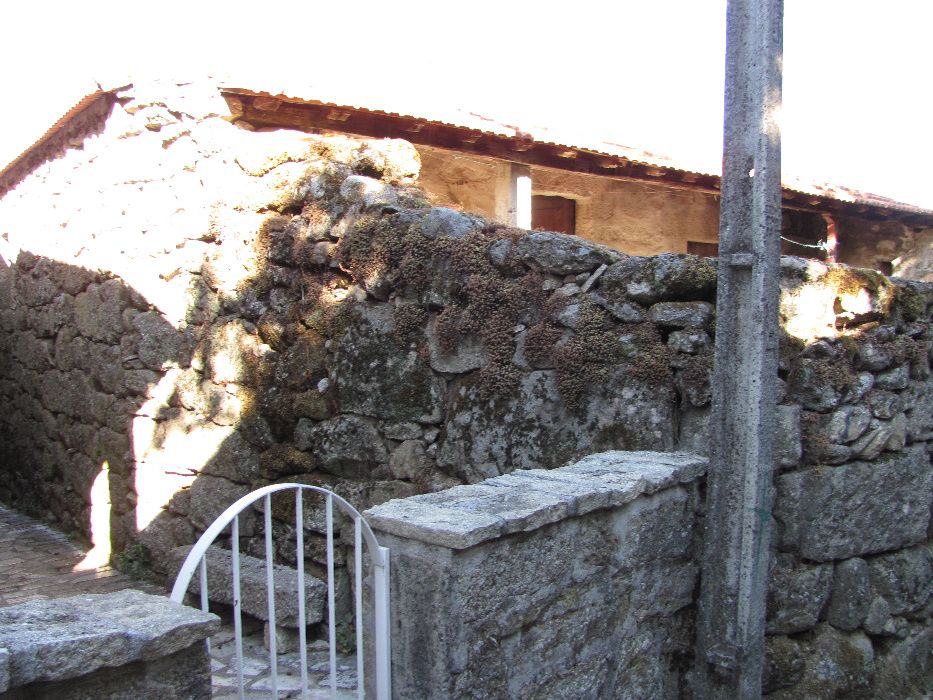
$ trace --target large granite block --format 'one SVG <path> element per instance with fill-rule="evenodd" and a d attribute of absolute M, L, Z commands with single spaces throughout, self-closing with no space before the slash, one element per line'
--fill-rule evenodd
<path fill-rule="evenodd" d="M 590 455 L 569 466 L 551 470 L 539 469 L 518 471 L 475 484 L 388 502 L 366 511 L 367 520 L 374 529 L 407 538 L 455 549 L 467 548 L 512 532 L 529 531 L 573 515 L 583 515 L 596 509 L 622 505 L 639 497 L 677 484 L 690 482 L 705 472 L 707 460 L 700 456 L 678 453 L 636 452 L 616 451 Z"/>
<path fill-rule="evenodd" d="M 242 610 L 253 617 L 268 621 L 268 611 L 266 565 L 264 560 L 240 553 L 240 585 Z M 298 571 L 287 566 L 273 565 L 273 579 L 275 591 L 275 624 L 294 628 L 298 623 Z M 233 606 L 233 572 L 231 552 L 212 545 L 207 551 L 208 589 L 209 600 Z M 323 619 L 327 588 L 324 582 L 308 574 L 305 578 L 305 611 L 307 624 L 315 624 Z M 171 551 L 175 570 L 179 570 L 192 547 L 179 547 Z M 197 568 L 189 585 L 189 592 L 200 594 L 200 581 Z"/>
<path fill-rule="evenodd" d="M 36 601 L 0 609 L 0 648 L 6 649 L 6 675 L 11 694 L 2 697 L 114 698 L 119 697 L 156 697 L 156 690 L 147 690 L 145 678 L 151 675 L 159 690 L 158 698 L 179 698 L 210 697 L 210 670 L 202 642 L 219 628 L 219 619 L 214 615 L 173 603 L 167 598 L 130 590 L 105 595 L 91 594 L 71 598 Z M 185 673 L 177 675 L 177 684 L 171 681 L 173 662 L 162 662 L 159 673 L 150 674 L 147 665 L 172 658 L 185 665 Z M 116 690 L 111 694 L 109 678 L 113 678 Z M 198 681 L 197 674 L 202 674 L 207 684 Z M 205 686 L 208 694 L 196 690 Z"/>
<path fill-rule="evenodd" d="M 933 471 L 925 445 L 916 445 L 873 463 L 854 462 L 834 467 L 820 467 L 781 475 L 776 480 L 775 518 L 781 523 L 779 545 L 784 551 L 795 551 L 805 558 L 816 561 L 827 561 L 898 549 L 925 540 L 933 497 Z"/>

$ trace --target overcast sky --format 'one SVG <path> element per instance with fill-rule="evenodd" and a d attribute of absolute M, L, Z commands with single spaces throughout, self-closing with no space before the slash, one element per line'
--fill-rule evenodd
<path fill-rule="evenodd" d="M 725 0 L 642 0 L 638 2 L 416 1 L 292 2 L 224 3 L 168 0 L 158 3 L 110 2 L 51 2 L 35 0 L 6 6 L 0 33 L 0 74 L 5 90 L 0 118 L 0 159 L 5 163 L 35 139 L 98 78 L 115 74 L 146 75 L 249 74 L 259 85 L 269 76 L 316 85 L 352 84 L 363 94 L 402 93 L 493 116 L 511 124 L 568 128 L 634 147 L 716 165 L 721 153 Z M 785 0 L 783 147 L 785 176 L 846 185 L 933 208 L 933 145 L 930 89 L 933 61 L 928 39 L 933 23 L 933 1 L 919 0 Z"/>

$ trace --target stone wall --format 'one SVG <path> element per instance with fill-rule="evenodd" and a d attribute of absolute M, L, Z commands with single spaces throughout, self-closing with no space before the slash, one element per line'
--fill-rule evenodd
<path fill-rule="evenodd" d="M 380 541 L 392 551 L 393 696 L 415 699 L 478 698 L 683 698 L 688 662 L 692 654 L 692 604 L 697 575 L 699 489 L 696 478 L 705 471 L 706 459 L 680 454 L 614 452 L 590 456 L 573 465 L 553 470 L 527 470 L 439 493 L 388 502 L 367 513 Z"/>
<path fill-rule="evenodd" d="M 61 599 L 39 600 L 0 609 L 0 697 L 4 700 L 122 700 L 159 697 L 168 700 L 208 700 L 211 696 L 211 669 L 205 641 L 219 629 L 220 621 L 215 615 L 171 602 L 166 598 L 128 590 L 103 595 L 93 594 Z"/>
<path fill-rule="evenodd" d="M 702 540 L 704 458 L 679 453 L 611 452 L 591 456 L 563 469 L 521 471 L 443 492 L 391 501 L 366 513 L 381 542 L 392 550 L 392 633 L 395 695 L 408 698 L 692 698 L 689 671 L 693 663 L 693 629 Z M 933 603 L 933 546 L 927 533 L 933 484 L 925 447 L 919 445 L 899 455 L 842 467 L 818 467 L 779 476 L 775 512 L 778 535 L 770 577 L 763 695 L 769 698 L 920 697 L 933 678 L 931 607 Z"/>
<path fill-rule="evenodd" d="M 103 129 L 31 174 L 1 200 L 0 346 L 3 450 L 0 498 L 109 545 L 165 571 L 170 549 L 188 544 L 231 502 L 259 485 L 295 480 L 331 488 L 361 508 L 530 468 L 556 468 L 598 450 L 704 451 L 714 328 L 715 261 L 681 254 L 636 258 L 576 237 L 510 229 L 451 209 L 433 208 L 415 185 L 420 159 L 410 144 L 288 132 L 254 132 L 231 125 L 212 86 L 143 85 L 121 92 Z M 930 369 L 932 285 L 888 279 L 874 272 L 786 257 L 782 263 L 781 428 L 778 477 L 781 563 L 791 580 L 811 581 L 897 551 L 914 563 L 896 566 L 922 572 L 929 504 L 929 448 L 933 427 Z M 886 617 L 871 582 L 874 617 L 845 638 L 868 634 L 876 657 L 914 638 L 923 609 L 891 599 Z M 320 573 L 325 558 L 321 505 L 306 504 L 306 554 L 311 573 Z M 820 645 L 780 625 L 772 629 L 804 683 L 806 651 Z M 273 504 L 277 551 L 286 563 L 296 561 L 289 503 Z M 829 546 L 822 533 L 835 530 L 835 503 L 857 514 L 847 535 L 866 543 Z M 253 513 L 242 521 L 243 550 L 262 555 L 261 520 Z M 348 577 L 342 572 L 338 590 L 348 593 Z"/>

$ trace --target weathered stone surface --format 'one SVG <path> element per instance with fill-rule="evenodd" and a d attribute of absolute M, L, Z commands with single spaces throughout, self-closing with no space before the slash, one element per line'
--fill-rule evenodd
<path fill-rule="evenodd" d="M 676 450 L 708 456 L 709 452 L 709 423 L 710 407 L 698 408 L 690 406 L 682 413 L 676 446 Z"/>
<path fill-rule="evenodd" d="M 833 412 L 826 427 L 826 438 L 829 442 L 842 444 L 852 442 L 861 436 L 868 427 L 871 420 L 871 413 L 868 408 L 862 405 L 845 406 Z"/>
<path fill-rule="evenodd" d="M 695 354 L 701 351 L 705 350 L 711 346 L 711 341 L 709 336 L 705 331 L 694 329 L 687 329 L 670 332 L 667 343 L 669 348 L 674 351 L 691 354 Z"/>
<path fill-rule="evenodd" d="M 853 383 L 843 398 L 846 403 L 856 403 L 865 398 L 874 386 L 874 375 L 869 372 L 857 372 Z"/>
<path fill-rule="evenodd" d="M 872 389 L 868 394 L 868 404 L 871 408 L 872 415 L 883 420 L 890 420 L 900 411 L 904 410 L 904 402 L 900 395 L 896 394 L 892 391 L 886 391 L 882 389 Z"/>
<path fill-rule="evenodd" d="M 791 399 L 800 404 L 806 409 L 822 412 L 828 412 L 838 406 L 842 401 L 844 397 L 842 390 L 825 376 L 825 360 L 804 358 L 797 361 L 789 378 L 788 395 Z"/>
<path fill-rule="evenodd" d="M 870 338 L 861 344 L 859 348 L 858 359 L 860 367 L 873 372 L 884 370 L 890 366 L 893 361 L 893 354 L 890 347 L 874 338 Z"/>
<path fill-rule="evenodd" d="M 80 334 L 92 340 L 113 343 L 118 341 L 123 331 L 122 312 L 129 304 L 121 283 L 117 280 L 107 280 L 106 282 L 89 286 L 86 291 L 75 297 L 75 323 Z"/>
<path fill-rule="evenodd" d="M 495 266 L 500 269 L 505 269 L 514 244 L 509 239 L 499 239 L 490 245 L 487 251 L 487 255 L 490 261 Z"/>
<path fill-rule="evenodd" d="M 358 204 L 364 207 L 390 207 L 398 205 L 398 198 L 394 189 L 381 181 L 361 175 L 351 175 L 345 179 L 340 188 L 340 196 L 351 204 Z"/>
<path fill-rule="evenodd" d="M 305 390 L 315 386 L 324 376 L 325 372 L 324 361 L 326 356 L 325 345 L 325 338 L 318 333 L 302 333 L 289 348 L 282 353 L 281 358 L 276 367 L 276 379 L 282 385 L 295 390 Z"/>
<path fill-rule="evenodd" d="M 875 663 L 876 670 L 872 685 L 872 696 L 878 698 L 922 698 L 929 694 L 932 679 L 933 663 L 930 658 L 933 651 L 933 629 L 928 624 L 912 629 L 904 639 L 894 641 L 884 646 L 876 656 Z"/>
<path fill-rule="evenodd" d="M 421 233 L 428 239 L 446 238 L 459 239 L 464 237 L 470 232 L 481 228 L 483 222 L 478 218 L 450 209 L 438 207 L 431 209 L 421 222 Z"/>
<path fill-rule="evenodd" d="M 238 431 L 233 431 L 223 441 L 215 454 L 203 467 L 203 473 L 222 477 L 241 484 L 251 484 L 258 479 L 260 471 L 260 454 Z"/>
<path fill-rule="evenodd" d="M 431 464 L 426 455 L 422 441 L 409 439 L 403 442 L 389 455 L 389 466 L 390 472 L 394 478 L 413 480 L 425 475 Z"/>
<path fill-rule="evenodd" d="M 681 398 L 681 405 L 689 405 L 699 407 L 709 405 L 712 396 L 711 375 L 711 370 L 701 366 L 700 370 L 676 372 L 675 383 Z"/>
<path fill-rule="evenodd" d="M 579 410 L 571 412 L 559 397 L 556 373 L 552 371 L 533 371 L 524 376 L 512 399 L 483 400 L 471 377 L 454 384 L 445 432 L 439 439 L 437 463 L 471 483 L 517 469 L 558 466 L 594 450 L 607 449 L 673 449 L 673 396 L 632 379 L 621 367 L 604 385 L 594 387 Z"/>
<path fill-rule="evenodd" d="M 812 566 L 797 562 L 792 555 L 778 554 L 772 567 L 769 581 L 766 634 L 791 634 L 809 629 L 815 626 L 822 610 L 829 596 L 833 572 L 832 564 L 824 564 Z"/>
<path fill-rule="evenodd" d="M 267 577 L 265 561 L 240 552 L 240 586 L 242 611 L 261 620 L 269 620 L 267 593 Z M 275 624 L 294 628 L 298 623 L 298 572 L 288 566 L 274 565 L 273 572 L 275 599 Z M 211 601 L 229 605 L 233 604 L 232 552 L 212 545 L 207 552 L 208 584 L 208 596 Z M 305 611 L 307 624 L 315 624 L 323 619 L 327 596 L 327 584 L 307 573 L 305 577 Z M 179 547 L 171 552 L 173 571 L 179 571 L 191 547 Z M 188 589 L 191 593 L 200 594 L 200 579 L 196 569 Z"/>
<path fill-rule="evenodd" d="M 881 597 L 877 596 L 871 600 L 863 625 L 867 633 L 874 635 L 894 634 L 894 625 L 891 619 L 891 607 L 887 600 Z"/>
<path fill-rule="evenodd" d="M 872 419 L 866 432 L 857 440 L 851 444 L 852 457 L 870 460 L 877 458 L 882 452 L 894 433 L 893 421 L 883 421 L 876 419 Z"/>
<path fill-rule="evenodd" d="M 39 682 L 13 689 L 2 697 L 6 700 L 98 700 L 102 698 L 134 700 L 138 698 L 159 698 L 163 700 L 210 700 L 212 693 L 211 661 L 203 644 L 199 643 L 191 647 L 166 656 L 147 661 L 138 661 L 115 668 L 105 667 L 79 677 L 58 681 Z"/>
<path fill-rule="evenodd" d="M 762 692 L 766 694 L 778 689 L 794 685 L 800 680 L 805 666 L 805 650 L 800 643 L 785 636 L 766 636 L 765 641 L 765 654 L 762 683 Z"/>
<path fill-rule="evenodd" d="M 908 441 L 928 440 L 933 439 L 933 383 L 929 382 L 922 383 L 916 382 L 905 393 L 910 395 L 910 400 L 906 411 L 907 421 L 906 432 Z"/>
<path fill-rule="evenodd" d="M 522 237 L 515 248 L 517 256 L 534 270 L 561 275 L 575 274 L 594 270 L 602 264 L 608 264 L 619 258 L 619 254 L 605 247 L 572 235 L 540 231 L 536 231 Z"/>
<path fill-rule="evenodd" d="M 577 303 L 569 304 L 558 313 L 555 320 L 560 325 L 570 329 L 577 329 L 579 325 L 581 316 L 581 305 Z"/>
<path fill-rule="evenodd" d="M 166 364 L 177 363 L 185 364 L 184 341 L 183 336 L 159 314 L 155 312 L 147 312 L 136 315 L 133 319 L 133 327 L 140 335 L 139 358 L 148 370 L 161 371 Z"/>
<path fill-rule="evenodd" d="M 889 451 L 898 451 L 903 449 L 907 443 L 907 421 L 905 413 L 899 413 L 895 415 L 890 424 L 890 434 L 883 448 Z"/>
<path fill-rule="evenodd" d="M 435 422 L 441 419 L 444 387 L 443 380 L 432 373 L 429 367 L 414 350 L 401 346 L 394 337 L 394 321 L 391 307 L 383 306 L 357 306 L 352 311 L 352 325 L 341 338 L 332 364 L 336 375 L 337 395 L 341 410 L 393 421 L 415 420 L 421 422 Z"/>
<path fill-rule="evenodd" d="M 359 477 L 369 474 L 376 465 L 386 463 L 388 455 L 385 445 L 372 421 L 353 415 L 342 415 L 319 423 L 315 423 L 306 419 L 301 419 L 296 427 L 294 439 L 297 449 L 316 454 L 322 469 L 338 476 Z"/>
<path fill-rule="evenodd" d="M 836 628 L 847 631 L 855 630 L 865 621 L 871 601 L 871 590 L 868 565 L 865 560 L 855 557 L 838 563 L 835 568 L 829 605 L 827 609 L 827 621 Z"/>
<path fill-rule="evenodd" d="M 660 326 L 682 328 L 689 327 L 707 327 L 711 321 L 714 313 L 714 306 L 706 302 L 661 302 L 650 307 L 648 314 L 649 319 Z"/>
<path fill-rule="evenodd" d="M 646 305 L 662 301 L 713 300 L 715 296 L 716 280 L 716 266 L 710 259 L 689 255 L 670 253 L 656 256 L 652 258 L 638 257 L 627 258 L 609 266 L 598 286 L 609 300 L 620 301 L 627 298 Z"/>
<path fill-rule="evenodd" d="M 456 347 L 451 351 L 445 351 L 441 344 L 437 335 L 437 322 L 435 317 L 430 320 L 427 327 L 428 348 L 430 356 L 429 363 L 432 369 L 438 372 L 461 374 L 485 366 L 488 362 L 488 355 L 481 339 L 477 336 L 471 335 L 461 338 Z"/>
<path fill-rule="evenodd" d="M 234 483 L 224 478 L 207 475 L 202 475 L 195 479 L 190 490 L 191 494 L 189 516 L 193 524 L 200 529 L 205 529 L 227 508 L 250 491 L 248 486 Z M 248 510 L 241 518 L 240 528 L 243 535 L 252 534 L 255 524 L 255 518 Z"/>
<path fill-rule="evenodd" d="M 598 306 L 605 309 L 615 318 L 623 322 L 630 323 L 636 323 L 644 320 L 646 313 L 644 309 L 637 304 L 627 301 L 610 300 L 605 296 L 597 292 L 590 292 L 587 297 Z"/>
<path fill-rule="evenodd" d="M 869 576 L 873 589 L 889 603 L 891 615 L 899 615 L 915 612 L 924 608 L 933 593 L 933 545 L 926 543 L 918 546 L 872 557 L 868 560 Z"/>
<path fill-rule="evenodd" d="M 624 504 L 645 493 L 652 493 L 696 478 L 705 468 L 706 460 L 699 456 L 678 453 L 632 452 L 609 452 L 590 456 L 564 468 L 549 470 L 522 470 L 473 485 L 456 487 L 443 492 L 422 495 L 377 506 L 366 513 L 372 526 L 395 535 L 461 550 L 510 532 L 533 530 L 572 514 L 581 515 L 595 509 Z"/>
<path fill-rule="evenodd" d="M 672 485 L 696 475 L 697 458 L 679 455 L 642 453 L 633 455 L 625 470 L 626 454 L 594 455 L 589 463 L 550 472 L 517 472 L 479 485 L 454 489 L 460 496 L 445 505 L 423 506 L 422 514 L 435 524 L 437 513 L 463 507 L 461 518 L 451 517 L 448 531 L 460 537 L 464 518 L 481 527 L 480 516 L 491 517 L 486 526 L 512 517 L 503 508 L 514 498 L 514 519 L 533 528 L 516 536 L 501 531 L 462 549 L 438 542 L 432 544 L 380 530 L 377 536 L 392 549 L 396 582 L 392 597 L 396 614 L 409 621 L 393 634 L 394 694 L 400 697 L 498 697 L 505 688 L 514 697 L 611 697 L 622 687 L 646 697 L 675 697 L 679 676 L 672 668 L 669 655 L 688 650 L 690 637 L 682 612 L 690 603 L 697 570 L 689 560 L 696 503 L 693 487 Z M 574 513 L 565 507 L 575 498 L 605 490 L 612 476 L 638 479 L 641 472 L 656 484 L 671 484 L 650 496 L 634 497 L 613 510 L 592 502 L 587 510 Z M 555 473 L 566 473 L 567 480 L 555 489 L 530 485 Z M 425 499 L 420 496 L 369 511 L 378 529 L 383 525 L 376 512 Z M 418 519 L 416 511 L 406 507 L 396 513 Z M 441 651 L 430 656 L 416 651 L 427 647 Z M 668 462 L 674 468 L 663 469 L 656 460 Z M 498 491 L 512 494 L 503 500 Z"/>
<path fill-rule="evenodd" d="M 828 625 L 820 625 L 817 629 L 811 652 L 807 659 L 806 666 L 800 681 L 792 687 L 779 690 L 768 697 L 778 700 L 795 700 L 801 698 L 817 698 L 852 697 L 857 693 L 866 691 L 872 679 L 875 668 L 875 656 L 870 639 L 861 632 L 846 634 L 837 631 Z"/>
<path fill-rule="evenodd" d="M 417 150 L 412 144 L 401 139 L 381 139 L 367 141 L 357 148 L 350 161 L 350 166 L 354 171 L 374 176 L 393 183 L 403 183 L 410 182 L 417 178 L 421 168 L 421 160 Z"/>
<path fill-rule="evenodd" d="M 0 647 L 9 651 L 10 685 L 16 687 L 38 682 L 76 678 L 104 667 L 118 667 L 137 661 L 160 658 L 188 648 L 213 634 L 220 627 L 217 616 L 173 603 L 166 598 L 131 590 L 109 594 L 88 594 L 71 598 L 36 601 L 0 609 Z"/>
<path fill-rule="evenodd" d="M 10 656 L 10 652 L 5 648 L 0 648 L 0 694 L 10 688 L 11 679 Z"/>
<path fill-rule="evenodd" d="M 795 405 L 779 405 L 776 410 L 777 426 L 777 432 L 774 446 L 776 462 L 782 467 L 791 467 L 797 465 L 802 457 L 802 444 L 800 423 L 802 411 L 800 407 Z"/>
<path fill-rule="evenodd" d="M 780 547 L 786 551 L 795 551 L 813 561 L 825 561 L 895 549 L 925 540 L 933 496 L 933 475 L 925 448 L 916 446 L 872 464 L 855 462 L 838 467 L 823 467 L 780 475 L 776 480 L 777 494 L 774 513 L 780 524 Z"/>
<path fill-rule="evenodd" d="M 901 366 L 896 368 L 875 374 L 875 386 L 880 389 L 893 390 L 900 390 L 906 388 L 910 380 L 909 374 L 909 370 L 907 366 Z"/>

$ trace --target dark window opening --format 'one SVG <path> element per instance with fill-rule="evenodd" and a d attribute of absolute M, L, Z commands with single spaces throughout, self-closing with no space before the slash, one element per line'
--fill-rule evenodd
<path fill-rule="evenodd" d="M 826 253 L 827 225 L 819 213 L 785 209 L 782 213 L 781 254 L 786 255 L 822 260 L 826 260 Z"/>
<path fill-rule="evenodd" d="M 575 208 L 576 202 L 572 199 L 556 196 L 534 195 L 532 199 L 532 230 L 544 230 L 571 234 L 575 234 Z"/>
<path fill-rule="evenodd" d="M 706 257 L 718 257 L 718 243 L 712 243 L 693 241 L 687 240 L 687 252 L 690 254 Z"/>
<path fill-rule="evenodd" d="M 889 277 L 894 274 L 893 263 L 894 262 L 882 260 L 878 260 L 876 263 L 876 269 L 885 275 Z"/>

